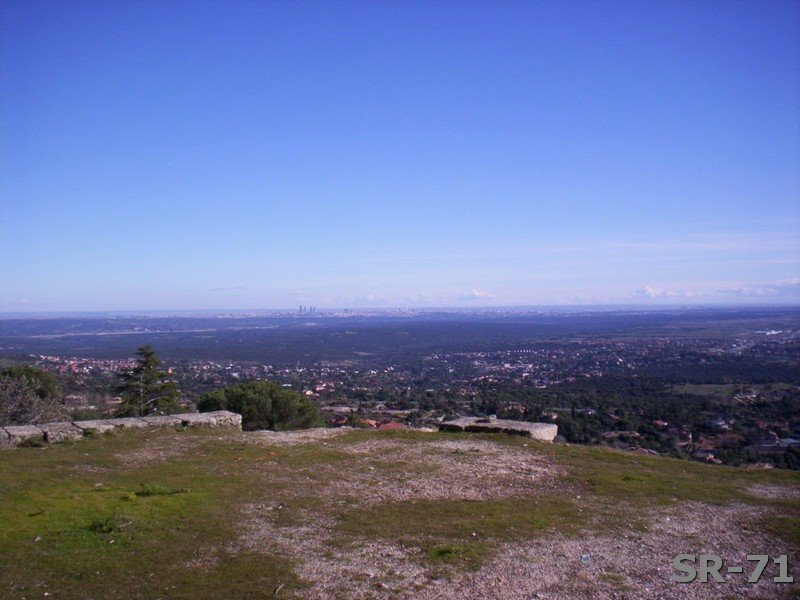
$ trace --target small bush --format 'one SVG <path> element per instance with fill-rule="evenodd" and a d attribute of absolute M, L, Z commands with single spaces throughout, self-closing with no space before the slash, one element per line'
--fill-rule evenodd
<path fill-rule="evenodd" d="M 242 425 L 244 430 L 255 430 L 264 429 L 281 430 L 298 429 L 322 426 L 324 423 L 316 405 L 306 397 L 295 391 L 284 388 L 278 384 L 262 381 L 256 381 L 220 389 L 204 394 L 197 403 L 199 412 L 206 412 L 220 410 L 229 410 L 242 415 Z"/>
<path fill-rule="evenodd" d="M 46 395 L 50 392 L 42 391 L 42 387 L 37 387 L 37 382 L 25 371 L 11 371 L 7 369 L 0 377 L 0 423 L 7 425 L 21 425 L 59 420 L 63 415 L 63 409 L 59 397 Z"/>
<path fill-rule="evenodd" d="M 485 557 L 487 549 L 482 543 L 468 543 L 466 544 L 447 544 L 431 546 L 424 549 L 428 559 L 434 563 L 456 563 L 471 569 L 475 569 L 479 567 Z"/>
<path fill-rule="evenodd" d="M 94 521 L 88 525 L 88 529 L 93 532 L 103 534 L 116 533 L 132 525 L 132 521 L 127 518 L 115 515 L 107 518 Z"/>

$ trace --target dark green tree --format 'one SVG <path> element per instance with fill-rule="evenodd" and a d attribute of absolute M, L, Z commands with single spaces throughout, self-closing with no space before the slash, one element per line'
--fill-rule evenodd
<path fill-rule="evenodd" d="M 119 391 L 123 398 L 123 402 L 118 412 L 118 416 L 136 416 L 173 414 L 179 410 L 178 402 L 180 395 L 180 391 L 169 372 L 160 369 L 161 361 L 151 346 L 147 345 L 136 349 L 137 363 L 133 369 L 121 375 L 122 379 Z"/>
<path fill-rule="evenodd" d="M 306 397 L 293 390 L 287 389 L 277 384 L 263 381 L 255 381 L 218 389 L 204 394 L 197 403 L 199 412 L 222 410 L 228 410 L 241 414 L 243 430 L 269 429 L 278 430 L 296 429 L 323 426 L 324 422 L 316 405 Z"/>

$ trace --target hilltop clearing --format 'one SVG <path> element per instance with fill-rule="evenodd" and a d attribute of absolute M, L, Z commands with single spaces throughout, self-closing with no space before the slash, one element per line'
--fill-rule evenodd
<path fill-rule="evenodd" d="M 129 432 L 45 448 L 22 448 L 3 454 L 0 466 L 0 596 L 12 598 L 587 598 L 782 598 L 797 594 L 798 584 L 774 583 L 780 566 L 770 561 L 757 585 L 746 582 L 756 563 L 746 561 L 747 554 L 788 555 L 788 574 L 799 581 L 800 475 L 788 472 L 740 470 L 586 447 L 545 444 L 516 437 L 451 433 L 377 432 L 341 429 L 275 433 L 208 430 Z M 714 554 L 745 569 L 742 575 L 724 573 L 725 583 L 674 583 L 672 560 L 678 554 Z"/>

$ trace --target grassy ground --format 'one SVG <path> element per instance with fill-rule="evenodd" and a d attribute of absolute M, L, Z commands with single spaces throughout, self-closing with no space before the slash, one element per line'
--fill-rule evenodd
<path fill-rule="evenodd" d="M 754 494 L 752 489 L 789 490 L 800 488 L 799 474 L 779 471 L 750 471 L 621 453 L 598 448 L 540 444 L 517 438 L 452 434 L 352 432 L 324 443 L 274 445 L 246 434 L 193 431 L 132 432 L 46 448 L 21 448 L 0 453 L 0 598 L 250 598 L 304 596 L 316 584 L 300 567 L 302 552 L 266 543 L 254 546 L 241 543 L 243 511 L 258 505 L 259 519 L 285 537 L 306 523 L 323 522 L 326 537 L 314 548 L 335 557 L 376 542 L 407 550 L 418 568 L 437 577 L 478 569 L 509 544 L 552 536 L 563 538 L 647 530 L 646 510 L 695 502 L 722 507 L 738 503 L 768 509 L 759 521 L 745 525 L 798 549 L 800 499 L 790 494 Z M 492 466 L 503 455 L 543 462 L 559 475 L 527 487 L 517 485 L 511 468 L 509 489 L 490 489 L 477 497 L 393 496 L 385 488 L 400 490 L 414 482 L 446 480 L 449 463 L 468 461 Z M 605 573 L 602 585 L 625 587 L 618 574 Z M 353 452 L 362 444 L 377 444 L 371 452 Z M 477 449 L 450 448 L 466 439 Z"/>
<path fill-rule="evenodd" d="M 226 555 L 216 564 L 202 565 L 201 548 L 225 543 L 235 530 L 236 506 L 249 495 L 251 477 L 239 467 L 240 462 L 259 459 L 251 446 L 220 441 L 206 433 L 184 432 L 180 434 L 161 432 L 145 437 L 134 433 L 41 449 L 18 449 L 0 454 L 0 576 L 2 597 L 42 597 L 44 593 L 63 598 L 182 597 L 205 598 L 220 597 L 220 584 L 236 598 L 262 597 L 256 592 L 282 585 L 290 590 L 298 585 L 288 560 L 268 555 Z M 124 457 L 151 443 L 169 443 L 179 436 L 175 443 L 191 445 L 191 452 L 166 462 L 127 465 Z M 199 559 L 202 568 L 186 566 Z M 269 485 L 261 490 L 270 493 Z"/>

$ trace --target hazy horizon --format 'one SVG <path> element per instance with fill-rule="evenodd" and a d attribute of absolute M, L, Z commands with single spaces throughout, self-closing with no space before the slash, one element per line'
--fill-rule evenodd
<path fill-rule="evenodd" d="M 711 303 L 699 304 L 684 304 L 564 304 L 508 305 L 444 306 L 382 306 L 314 307 L 314 313 L 307 312 L 310 307 L 304 305 L 305 312 L 300 312 L 300 307 L 224 308 L 176 309 L 165 308 L 101 310 L 49 311 L 0 311 L 0 318 L 50 317 L 54 318 L 78 316 L 118 316 L 122 317 L 175 316 L 262 315 L 268 316 L 272 313 L 302 317 L 321 317 L 332 314 L 341 315 L 345 310 L 354 315 L 406 312 L 429 313 L 439 312 L 446 313 L 513 312 L 523 313 L 530 312 L 647 312 L 713 310 L 777 310 L 800 310 L 800 306 L 794 303 L 778 304 L 715 304 Z"/>
<path fill-rule="evenodd" d="M 292 310 L 300 305 L 367 309 L 500 306 L 800 306 L 800 4 L 791 2 L 465 2 L 461 3 L 165 2 L 62 3 L 10 0 L 0 5 L 0 302 L 2 313 Z"/>

